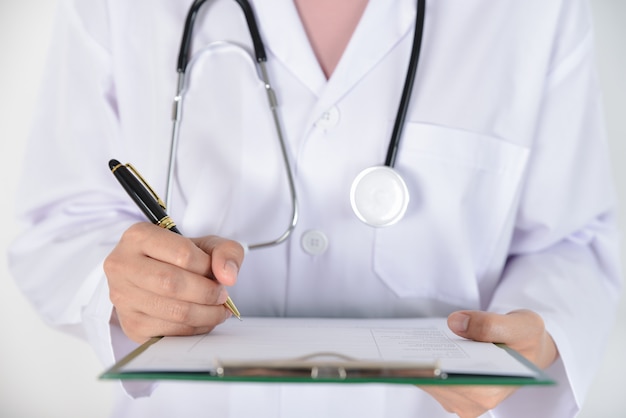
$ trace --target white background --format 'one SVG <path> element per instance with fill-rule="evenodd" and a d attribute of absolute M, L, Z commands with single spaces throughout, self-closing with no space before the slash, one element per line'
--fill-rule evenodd
<path fill-rule="evenodd" d="M 0 0 L 0 93 L 1 187 L 0 217 L 2 221 L 0 271 L 0 416 L 8 418 L 35 417 L 65 418 L 82 417 L 107 417 L 111 410 L 113 382 L 104 382 L 96 379 L 102 368 L 86 343 L 53 330 L 44 325 L 18 291 L 7 270 L 5 252 L 7 245 L 18 232 L 13 219 L 17 175 L 32 114 L 47 49 L 56 0 Z M 599 68 L 605 96 L 606 114 L 612 150 L 613 166 L 621 202 L 622 235 L 626 236 L 626 27 L 626 2 L 622 0 L 591 0 L 594 11 Z M 626 376 L 626 301 L 623 297 L 619 316 L 602 369 L 596 379 L 580 418 L 626 418 L 626 392 L 624 388 Z M 626 240 L 621 256 L 626 262 Z"/>

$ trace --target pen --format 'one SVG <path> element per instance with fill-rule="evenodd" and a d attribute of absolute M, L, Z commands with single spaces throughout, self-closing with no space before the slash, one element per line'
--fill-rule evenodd
<path fill-rule="evenodd" d="M 132 199 L 152 223 L 176 233 L 182 235 L 177 228 L 175 223 L 172 219 L 166 212 L 164 203 L 134 167 L 130 164 L 123 164 L 112 158 L 109 162 L 109 167 L 116 178 Z M 227 300 L 224 304 L 237 318 L 241 320 L 241 315 L 229 296 Z"/>

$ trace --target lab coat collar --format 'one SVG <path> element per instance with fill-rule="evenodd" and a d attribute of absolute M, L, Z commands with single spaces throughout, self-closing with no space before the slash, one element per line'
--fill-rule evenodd
<path fill-rule="evenodd" d="M 416 5 L 415 0 L 370 0 L 366 9 L 337 67 L 328 82 L 325 77 L 311 47 L 295 6 L 292 0 L 276 0 L 255 2 L 255 11 L 260 23 L 260 30 L 271 56 L 267 60 L 276 59 L 313 92 L 318 98 L 318 106 L 322 110 L 338 101 L 345 94 L 368 72 L 405 36 L 410 33 L 415 21 Z"/>

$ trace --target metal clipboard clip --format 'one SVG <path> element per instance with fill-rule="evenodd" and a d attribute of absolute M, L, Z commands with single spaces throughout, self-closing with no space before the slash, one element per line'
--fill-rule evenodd
<path fill-rule="evenodd" d="M 216 359 L 215 373 L 219 377 L 256 377 L 309 378 L 313 380 L 334 380 L 341 381 L 351 379 L 363 379 L 368 380 L 402 378 L 435 378 L 444 379 L 448 376 L 442 371 L 438 362 L 399 362 L 369 361 L 359 360 L 340 354 L 328 352 L 321 352 L 286 360 L 251 361 Z"/>

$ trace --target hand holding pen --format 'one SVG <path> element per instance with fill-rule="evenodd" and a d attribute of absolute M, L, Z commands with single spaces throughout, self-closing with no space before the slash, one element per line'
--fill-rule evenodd
<path fill-rule="evenodd" d="M 239 318 L 238 311 L 230 299 L 223 285 L 232 285 L 236 280 L 239 267 L 243 260 L 243 250 L 238 243 L 218 237 L 208 237 L 197 239 L 188 239 L 169 231 L 178 232 L 174 223 L 166 214 L 157 197 L 138 174 L 134 174 L 129 167 L 112 159 L 110 166 L 117 179 L 150 220 L 161 228 L 142 223 L 135 224 L 125 232 L 116 247 L 107 258 L 104 266 L 109 284 L 111 299 L 116 308 L 116 317 L 127 335 L 138 343 L 156 335 L 183 335 L 205 333 L 230 316 L 228 311 L 223 308 L 222 303 Z"/>

